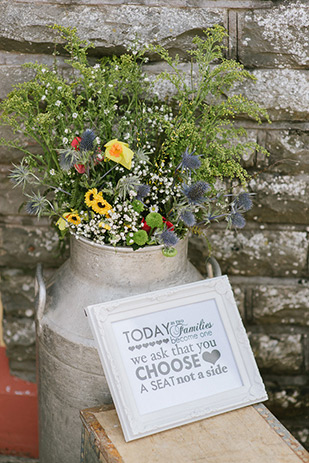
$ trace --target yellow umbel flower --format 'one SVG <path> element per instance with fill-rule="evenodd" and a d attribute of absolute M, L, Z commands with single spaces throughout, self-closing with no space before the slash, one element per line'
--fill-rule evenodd
<path fill-rule="evenodd" d="M 92 207 L 92 204 L 95 203 L 95 198 L 98 193 L 96 188 L 91 188 L 93 189 L 88 190 L 85 195 L 85 203 L 88 207 Z"/>
<path fill-rule="evenodd" d="M 95 200 L 92 204 L 92 209 L 97 213 L 103 215 L 107 215 L 108 213 L 112 208 L 112 206 L 105 200 L 104 199 L 101 193 L 100 193 L 95 196 Z"/>
<path fill-rule="evenodd" d="M 113 161 L 122 165 L 127 169 L 131 169 L 131 165 L 132 159 L 134 154 L 132 150 L 128 148 L 128 144 L 117 140 L 118 139 L 113 139 L 103 146 L 106 146 L 105 157 Z"/>

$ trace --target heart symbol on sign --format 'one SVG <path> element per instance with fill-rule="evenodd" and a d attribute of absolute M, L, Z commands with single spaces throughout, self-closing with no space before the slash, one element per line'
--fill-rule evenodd
<path fill-rule="evenodd" d="M 147 348 L 149 344 L 148 343 L 144 343 L 143 346 L 143 347 Z"/>
<path fill-rule="evenodd" d="M 155 342 L 153 341 L 149 343 L 151 347 L 152 345 L 152 348 L 155 344 Z"/>
<path fill-rule="evenodd" d="M 161 345 L 162 344 L 162 340 L 158 340 L 157 342 L 156 340 L 156 344 Z"/>
<path fill-rule="evenodd" d="M 136 348 L 134 346 L 130 346 L 129 349 L 130 350 L 132 351 Z"/>
<path fill-rule="evenodd" d="M 168 343 L 169 341 L 169 339 L 167 338 L 165 339 L 163 339 L 164 344 L 165 343 Z"/>
<path fill-rule="evenodd" d="M 203 360 L 214 365 L 221 356 L 220 352 L 217 350 L 212 350 L 214 351 L 210 352 L 205 351 L 202 355 Z"/>
<path fill-rule="evenodd" d="M 139 345 L 134 346 L 138 349 L 141 349 L 142 347 L 143 346 L 139 344 Z"/>

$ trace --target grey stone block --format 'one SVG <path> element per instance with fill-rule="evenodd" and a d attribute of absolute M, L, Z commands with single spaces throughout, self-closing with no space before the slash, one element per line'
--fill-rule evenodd
<path fill-rule="evenodd" d="M 309 70 L 287 69 L 257 69 L 251 73 L 257 78 L 256 82 L 248 81 L 235 86 L 231 94 L 236 94 L 241 93 L 249 99 L 254 100 L 267 110 L 270 116 L 274 120 L 305 121 L 309 120 L 309 94 L 308 90 L 309 84 Z"/>
<path fill-rule="evenodd" d="M 42 263 L 51 267 L 58 267 L 63 261 L 65 257 L 59 256 L 58 243 L 58 237 L 55 231 L 48 227 L 40 227 L 39 224 L 35 227 L 14 225 L 6 225 L 0 229 L 0 265 L 15 268 L 18 266 L 21 268 L 34 268 L 38 263 Z"/>
<path fill-rule="evenodd" d="M 37 154 L 41 152 L 40 147 L 32 140 L 25 138 L 21 133 L 15 134 L 13 133 L 12 129 L 7 126 L 0 126 L 0 138 L 4 138 L 7 140 L 16 141 L 21 148 L 28 150 L 32 153 Z M 17 165 L 24 155 L 22 151 L 2 145 L 0 148 L 0 164 L 6 165 L 10 165 L 9 168 L 11 168 L 11 163 L 16 163 Z M 0 71 L 1 73 L 1 66 Z M 4 167 L 1 168 L 4 169 Z M 2 185 L 2 179 L 1 182 Z"/>
<path fill-rule="evenodd" d="M 16 375 L 26 380 L 35 381 L 35 368 L 36 360 L 35 337 L 35 326 L 34 321 L 27 318 L 22 318 L 18 319 L 5 319 L 3 323 L 3 336 L 6 347 L 6 352 L 9 359 L 9 362 L 11 374 Z"/>
<path fill-rule="evenodd" d="M 255 206 L 246 217 L 251 218 L 259 222 L 276 223 L 285 223 L 306 224 L 309 213 L 309 205 L 308 201 L 309 193 L 309 175 L 298 175 L 266 174 L 259 175 L 251 180 L 249 184 L 252 192 L 256 193 L 256 197 L 252 198 Z"/>
<path fill-rule="evenodd" d="M 269 399 L 265 404 L 280 420 L 284 417 L 290 418 L 304 415 L 308 409 L 309 403 L 309 398 L 308 387 L 304 386 L 292 386 L 281 387 L 272 383 L 269 385 L 267 380 L 265 381 Z M 280 380 L 278 377 L 277 385 Z"/>
<path fill-rule="evenodd" d="M 50 2 L 40 3 L 40 8 L 33 2 L 3 1 L 0 7 L 0 14 L 2 18 L 0 29 L 0 38 L 2 45 L 2 49 L 10 51 L 15 50 L 34 53 L 51 53 L 57 37 L 56 33 L 47 26 L 58 24 L 68 27 L 76 26 L 78 34 L 83 38 L 93 42 L 101 53 L 122 53 L 138 35 L 142 42 L 157 41 L 172 50 L 182 52 L 189 45 L 192 36 L 215 24 L 223 24 L 226 14 L 225 9 L 211 8 L 180 8 L 172 5 L 166 6 L 161 4 L 156 6 L 148 6 L 144 4 L 127 4 L 128 2 L 113 3 L 97 2 L 97 4 L 73 3 Z"/>
<path fill-rule="evenodd" d="M 270 155 L 263 164 L 259 166 L 268 165 L 271 171 L 276 171 L 288 175 L 309 174 L 309 134 L 308 130 L 292 129 L 283 129 L 281 130 L 266 130 L 266 136 L 265 147 L 270 153 Z"/>
<path fill-rule="evenodd" d="M 252 301 L 253 317 L 256 322 L 266 324 L 298 325 L 309 326 L 309 283 L 305 284 L 299 284 L 296 279 L 294 284 L 288 283 L 285 285 L 279 283 L 271 285 L 262 285 L 253 287 L 252 292 Z"/>
<path fill-rule="evenodd" d="M 303 358 L 302 347 L 302 336 L 299 334 L 272 334 L 270 335 L 257 333 L 259 334 L 250 334 L 249 337 L 250 343 L 255 356 L 255 358 L 260 369 L 264 371 L 270 371 L 272 374 L 277 373 L 283 373 L 287 374 L 292 373 L 302 373 Z"/>
<path fill-rule="evenodd" d="M 309 6 L 306 0 L 294 0 L 282 2 L 270 9 L 261 8 L 240 13 L 238 18 L 239 30 L 238 55 L 240 60 L 245 66 L 265 68 L 269 67 L 273 68 L 284 67 L 308 68 L 309 62 L 309 41 L 307 40 L 309 31 Z"/>
<path fill-rule="evenodd" d="M 26 199 L 22 193 L 22 189 L 18 187 L 14 187 L 14 184 L 10 180 L 8 176 L 10 174 L 10 170 L 13 169 L 13 165 L 11 166 L 4 165 L 0 166 L 0 215 L 15 215 L 19 213 L 20 206 Z M 24 210 L 20 211 L 24 216 L 26 213 Z"/>
<path fill-rule="evenodd" d="M 34 287 L 35 277 L 34 272 L 24 271 L 20 269 L 4 269 L 1 273 L 0 288 L 3 307 L 6 316 L 10 316 L 28 318 L 33 318 L 35 309 L 34 306 Z"/>
<path fill-rule="evenodd" d="M 207 237 L 212 247 L 212 252 L 219 262 L 223 272 L 229 275 L 245 275 L 249 277 L 259 276 L 280 277 L 301 277 L 307 270 L 306 264 L 308 244 L 307 236 L 307 232 L 297 231 L 285 226 L 286 230 L 266 229 L 263 224 L 260 229 L 249 229 L 249 227 L 235 233 L 230 230 L 224 230 L 215 227 L 207 232 Z M 193 262 L 201 271 L 205 273 L 204 262 L 208 254 L 208 247 L 203 239 L 195 236 L 190 240 L 190 257 Z"/>

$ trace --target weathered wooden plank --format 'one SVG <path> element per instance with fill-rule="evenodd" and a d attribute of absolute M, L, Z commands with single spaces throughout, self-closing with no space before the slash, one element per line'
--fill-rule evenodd
<path fill-rule="evenodd" d="M 117 415 L 115 410 L 91 409 L 81 412 L 82 419 L 87 431 L 86 436 L 99 451 L 98 462 L 105 463 L 156 463 L 168 461 L 174 463 L 181 461 L 191 462 L 224 463 L 284 463 L 309 463 L 308 453 L 267 409 L 261 403 L 256 406 L 250 406 L 183 426 L 127 443 L 125 442 Z M 93 462 L 85 457 L 84 463 Z"/>

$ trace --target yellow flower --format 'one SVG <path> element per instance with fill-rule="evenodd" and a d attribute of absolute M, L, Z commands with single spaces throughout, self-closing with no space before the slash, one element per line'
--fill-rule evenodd
<path fill-rule="evenodd" d="M 103 222 L 100 222 L 99 224 L 99 228 L 103 228 L 107 230 L 110 230 L 111 229 L 110 225 L 107 224 Z"/>
<path fill-rule="evenodd" d="M 81 222 L 81 218 L 80 217 L 76 211 L 73 212 L 66 217 L 68 222 L 73 223 L 71 224 L 77 225 Z"/>
<path fill-rule="evenodd" d="M 131 162 L 134 154 L 133 151 L 128 148 L 128 144 L 121 142 L 116 139 L 113 139 L 103 146 L 106 146 L 105 157 L 113 161 L 122 165 L 128 169 L 131 169 Z"/>
<path fill-rule="evenodd" d="M 70 214 L 70 212 L 67 212 L 63 214 L 56 223 L 56 224 L 61 231 L 62 231 L 69 226 L 67 219 L 67 218 Z"/>
<path fill-rule="evenodd" d="M 92 204 L 95 203 L 95 197 L 98 193 L 96 188 L 91 188 L 93 189 L 88 190 L 85 195 L 85 202 L 88 207 L 92 207 Z"/>
<path fill-rule="evenodd" d="M 81 219 L 76 210 L 71 212 L 65 212 L 59 219 L 56 223 L 56 224 L 61 231 L 62 231 L 69 226 L 69 223 L 71 223 L 75 225 L 78 225 L 81 221 Z"/>
<path fill-rule="evenodd" d="M 103 215 L 107 215 L 108 213 L 112 208 L 112 207 L 107 201 L 103 199 L 102 193 L 98 193 L 100 194 L 95 195 L 95 200 L 92 204 L 91 206 L 94 211 L 99 214 Z"/>

